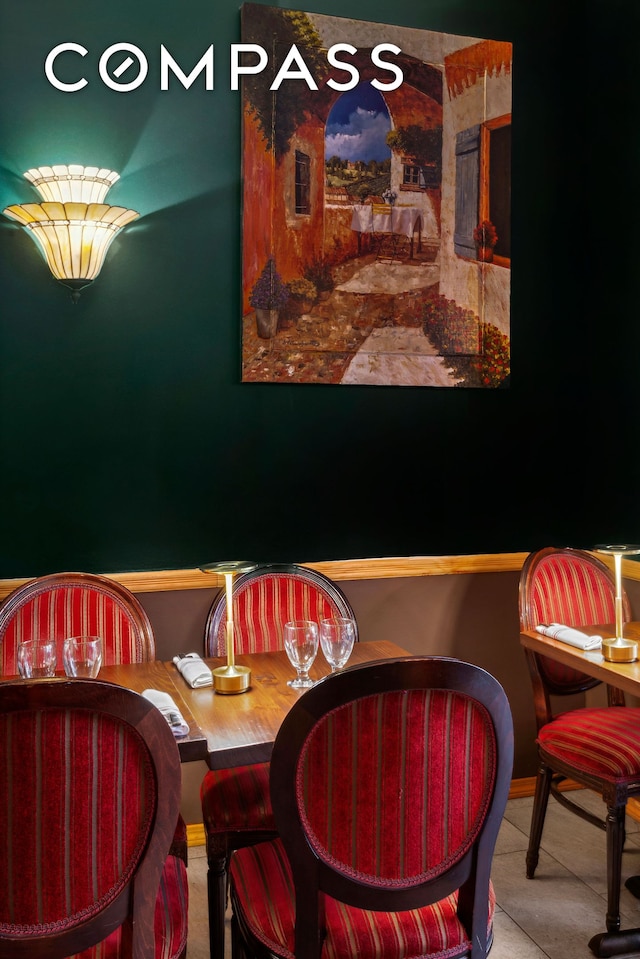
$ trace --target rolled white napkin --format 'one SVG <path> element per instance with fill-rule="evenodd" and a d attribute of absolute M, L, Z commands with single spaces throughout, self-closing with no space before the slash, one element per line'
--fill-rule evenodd
<path fill-rule="evenodd" d="M 211 669 L 205 663 L 198 653 L 189 653 L 183 656 L 177 656 L 173 658 L 173 662 L 187 683 L 193 688 L 209 686 L 213 685 L 213 677 Z"/>
<path fill-rule="evenodd" d="M 589 635 L 574 628 L 562 624 L 554 623 L 549 624 L 541 624 L 535 627 L 537 631 L 549 637 L 576 647 L 586 651 L 591 650 L 600 649 L 602 645 L 602 637 L 598 635 Z"/>
<path fill-rule="evenodd" d="M 189 727 L 172 697 L 167 693 L 153 689 L 147 689 L 142 692 L 142 695 L 155 705 L 164 716 L 171 728 L 174 736 L 178 737 L 183 736 L 189 733 Z"/>

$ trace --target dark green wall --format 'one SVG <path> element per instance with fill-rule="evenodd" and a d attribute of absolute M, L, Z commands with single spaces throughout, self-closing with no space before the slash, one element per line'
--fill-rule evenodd
<path fill-rule="evenodd" d="M 115 241 L 102 274 L 75 307 L 49 274 L 28 236 L 5 220 L 0 228 L 0 576 L 32 575 L 60 569 L 119 570 L 191 566 L 218 558 L 309 560 L 371 556 L 528 550 L 547 543 L 585 545 L 604 540 L 639 540 L 635 499 L 640 463 L 636 440 L 638 203 L 637 68 L 638 6 L 632 2 L 590 3 L 574 14 L 559 0 L 398 0 L 392 6 L 376 0 L 314 0 L 307 10 L 514 42 L 513 154 L 512 378 L 506 391 L 240 384 L 240 102 L 228 81 L 229 44 L 239 41 L 239 6 L 226 0 L 188 0 L 182 3 L 0 0 L 0 207 L 36 198 L 21 174 L 29 167 L 54 162 L 98 163 L 122 173 L 108 200 L 135 208 L 143 215 Z M 151 68 L 144 86 L 126 95 L 105 89 L 96 76 L 101 51 L 116 41 L 131 41 L 147 52 Z M 216 90 L 158 90 L 158 48 L 163 42 L 186 70 L 213 41 L 216 49 Z M 82 64 L 91 85 L 75 95 L 55 91 L 43 76 L 42 61 L 54 44 L 71 40 L 90 48 Z"/>

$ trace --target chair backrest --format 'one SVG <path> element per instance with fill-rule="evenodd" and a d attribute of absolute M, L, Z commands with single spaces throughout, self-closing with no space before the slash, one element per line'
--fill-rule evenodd
<path fill-rule="evenodd" d="M 374 215 L 391 215 L 392 208 L 390 204 L 382 203 L 375 203 L 375 201 L 372 205 L 372 211 Z"/>
<path fill-rule="evenodd" d="M 530 630 L 541 624 L 554 622 L 577 627 L 615 622 L 615 579 L 611 570 L 599 559 L 586 551 L 572 548 L 545 547 L 528 555 L 522 568 L 519 587 L 519 609 L 521 630 Z M 552 716 L 549 694 L 561 696 L 584 691 L 598 685 L 599 681 L 579 671 L 526 649 L 533 686 L 539 725 L 550 720 Z M 623 591 L 623 620 L 630 620 L 630 608 L 627 594 Z"/>
<path fill-rule="evenodd" d="M 0 656 L 1 674 L 7 677 L 17 673 L 16 655 L 18 643 L 24 639 L 51 637 L 61 642 L 64 638 L 77 635 L 97 635 L 103 638 L 103 660 L 106 665 L 146 661 L 155 659 L 155 643 L 151 624 L 144 609 L 134 595 L 123 586 L 103 576 L 77 572 L 65 572 L 39 577 L 15 589 L 0 606 Z M 57 658 L 61 661 L 61 649 Z"/>
<path fill-rule="evenodd" d="M 164 717 L 149 701 L 135 692 L 97 680 L 60 679 L 4 682 L 0 698 L 0 934 L 0 959 L 62 959 L 102 941 L 115 929 L 123 925 L 123 942 L 132 944 L 126 955 L 141 959 L 154 955 L 154 912 L 159 883 L 178 819 L 181 788 L 181 770 L 176 742 Z"/>
<path fill-rule="evenodd" d="M 489 907 L 489 880 L 494 847 L 507 800 L 513 761 L 513 726 L 507 697 L 496 679 L 480 667 L 445 657 L 410 657 L 353 667 L 320 681 L 294 704 L 277 735 L 271 761 L 271 793 L 277 827 L 292 867 L 296 893 L 296 957 L 319 957 L 322 893 L 359 908 L 390 911 L 408 910 L 436 902 L 459 889 L 458 912 L 478 955 L 485 956 Z"/>
<path fill-rule="evenodd" d="M 236 578 L 232 589 L 235 647 L 237 654 L 283 649 L 283 627 L 286 622 L 296 619 L 309 619 L 319 623 L 322 618 L 343 617 L 355 619 L 355 614 L 345 595 L 333 581 L 319 572 L 294 564 L 272 564 L 259 567 Z M 205 630 L 205 656 L 224 656 L 226 648 L 226 597 L 224 589 L 212 603 Z"/>

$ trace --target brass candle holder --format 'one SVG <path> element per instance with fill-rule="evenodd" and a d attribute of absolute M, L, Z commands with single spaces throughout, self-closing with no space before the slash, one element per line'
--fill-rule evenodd
<path fill-rule="evenodd" d="M 594 547 L 596 552 L 614 557 L 615 589 L 615 621 L 616 635 L 615 639 L 605 638 L 602 645 L 604 659 L 610 662 L 634 662 L 638 657 L 638 645 L 636 641 L 624 638 L 623 606 L 622 593 L 622 557 L 640 554 L 640 546 L 625 544 L 602 544 Z"/>
<path fill-rule="evenodd" d="M 255 563 L 238 561 L 208 563 L 200 567 L 203 572 L 223 575 L 225 580 L 226 604 L 226 649 L 227 665 L 212 669 L 214 690 L 223 694 L 234 694 L 247 691 L 250 686 L 251 673 L 249 667 L 235 664 L 234 622 L 233 617 L 233 604 L 232 597 L 234 576 L 238 574 L 248 572 L 256 567 Z"/>

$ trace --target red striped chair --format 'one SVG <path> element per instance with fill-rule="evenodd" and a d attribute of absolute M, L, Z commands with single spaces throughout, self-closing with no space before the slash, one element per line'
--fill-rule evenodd
<path fill-rule="evenodd" d="M 227 867 L 231 851 L 276 836 L 269 792 L 269 763 L 262 763 L 227 769 L 210 770 L 205 776 L 200 790 L 208 858 L 208 889 L 210 948 L 212 959 L 222 959 L 224 954 L 225 916 L 227 897 Z M 283 649 L 283 624 L 294 619 L 309 619 L 318 622 L 323 618 L 338 616 L 355 619 L 355 615 L 345 595 L 328 577 L 302 566 L 289 564 L 259 567 L 236 578 L 232 591 L 236 652 L 245 653 Z M 226 628 L 226 596 L 223 590 L 211 607 L 205 631 L 205 656 L 225 656 Z"/>
<path fill-rule="evenodd" d="M 103 638 L 103 654 L 105 665 L 152 661 L 155 657 L 155 642 L 152 627 L 146 612 L 135 596 L 125 587 L 103 576 L 78 572 L 64 572 L 38 577 L 16 588 L 0 606 L 0 659 L 2 676 L 17 675 L 17 648 L 20 641 L 48 637 L 59 641 L 58 664 L 62 661 L 62 642 L 67 637 L 78 635 L 97 635 Z M 173 852 L 187 862 L 187 845 L 186 826 L 181 816 L 178 821 Z"/>
<path fill-rule="evenodd" d="M 620 928 L 620 894 L 622 855 L 625 836 L 625 815 L 627 799 L 640 794 L 640 709 L 625 706 L 622 691 L 608 688 L 608 706 L 579 708 L 560 712 L 552 697 L 564 698 L 596 687 L 600 681 L 527 649 L 526 656 L 532 683 L 537 727 L 538 769 L 526 865 L 527 878 L 533 878 L 539 859 L 539 851 L 548 801 L 550 794 L 566 808 L 606 831 L 608 900 L 606 921 L 608 933 L 615 932 Z M 576 627 L 613 623 L 615 619 L 615 579 L 608 567 L 592 554 L 578 549 L 546 547 L 530 554 L 523 565 L 519 589 L 519 609 L 521 630 L 530 630 L 541 624 L 554 622 Z M 570 799 L 570 793 L 560 791 L 560 784 L 567 778 L 599 793 L 606 805 L 606 815 L 599 819 Z M 623 594 L 623 620 L 630 620 L 629 601 Z"/>
<path fill-rule="evenodd" d="M 495 899 L 489 877 L 495 844 L 507 800 L 513 761 L 513 729 L 508 700 L 498 681 L 480 667 L 452 659 L 436 657 L 404 658 L 360 666 L 326 677 L 303 695 L 290 711 L 277 736 L 271 762 L 271 792 L 279 838 L 233 852 L 230 869 L 234 955 L 307 959 L 424 959 L 450 957 L 485 958 L 491 945 Z"/>
<path fill-rule="evenodd" d="M 147 661 L 155 659 L 155 643 L 152 628 L 146 612 L 134 595 L 123 586 L 105 577 L 86 573 L 64 572 L 40 577 L 18 587 L 7 597 L 0 608 L 0 649 L 3 676 L 15 675 L 17 671 L 16 652 L 19 641 L 37 638 L 50 637 L 60 641 L 67 637 L 77 635 L 97 635 L 103 637 L 103 653 L 105 665 Z"/>
<path fill-rule="evenodd" d="M 132 691 L 97 680 L 59 679 L 3 682 L 0 703 L 0 851 L 0 959 L 132 959 L 178 959 L 186 954 L 188 887 L 185 863 L 169 853 L 180 806 L 181 772 L 177 745 L 164 717 L 146 699 Z"/>

